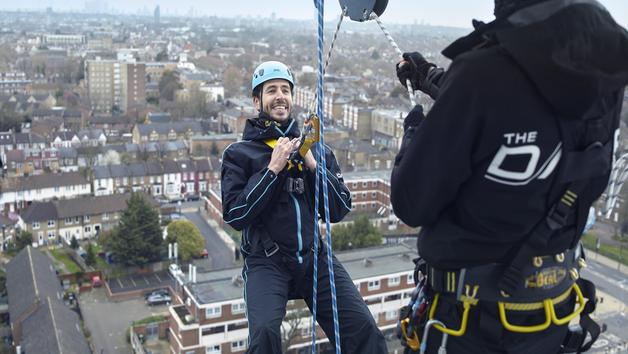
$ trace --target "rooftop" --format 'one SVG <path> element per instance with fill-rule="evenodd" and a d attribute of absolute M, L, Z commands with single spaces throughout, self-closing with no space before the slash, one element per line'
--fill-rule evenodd
<path fill-rule="evenodd" d="M 382 246 L 335 253 L 353 280 L 358 282 L 362 279 L 412 271 L 414 266 L 411 260 L 418 255 L 415 249 L 402 244 L 397 245 Z M 238 299 L 242 298 L 243 289 L 238 281 L 241 271 L 241 267 L 214 271 L 197 273 L 197 283 L 186 285 L 198 303 L 207 304 Z"/>

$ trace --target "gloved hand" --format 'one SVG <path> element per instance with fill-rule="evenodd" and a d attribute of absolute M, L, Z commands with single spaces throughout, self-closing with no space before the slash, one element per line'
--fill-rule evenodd
<path fill-rule="evenodd" d="M 397 75 L 402 85 L 407 88 L 406 81 L 409 79 L 414 90 L 419 90 L 426 78 L 430 68 L 437 66 L 429 62 L 418 52 L 412 52 L 410 53 L 403 53 L 403 60 L 397 64 L 396 69 Z"/>

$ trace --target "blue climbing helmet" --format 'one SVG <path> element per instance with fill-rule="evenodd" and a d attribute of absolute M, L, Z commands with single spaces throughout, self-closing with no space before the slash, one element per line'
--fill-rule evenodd
<path fill-rule="evenodd" d="M 254 71 L 252 77 L 252 81 L 251 85 L 252 91 L 255 91 L 255 88 L 267 81 L 275 79 L 283 79 L 289 82 L 292 90 L 294 85 L 294 81 L 293 76 L 289 68 L 284 64 L 280 62 L 276 61 L 267 61 L 259 65 Z"/>

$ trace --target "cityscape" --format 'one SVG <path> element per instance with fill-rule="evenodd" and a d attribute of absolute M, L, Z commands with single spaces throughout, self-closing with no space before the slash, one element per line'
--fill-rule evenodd
<path fill-rule="evenodd" d="M 251 94 L 251 73 L 259 63 L 273 59 L 288 64 L 295 78 L 292 115 L 301 125 L 315 107 L 317 78 L 316 29 L 312 10 L 301 18 L 284 18 L 280 13 L 258 16 L 223 16 L 202 8 L 176 9 L 150 3 L 132 11 L 106 2 L 88 1 L 70 11 L 65 4 L 32 10 L 28 4 L 0 10 L 0 324 L 0 353 L 160 353 L 191 354 L 244 353 L 248 345 L 248 327 L 243 291 L 241 234 L 223 221 L 221 182 L 222 154 L 229 145 L 241 141 L 247 119 L 258 116 Z M 400 57 L 375 22 L 343 22 L 325 76 L 323 111 L 326 144 L 333 150 L 352 198 L 351 211 L 341 222 L 333 225 L 333 246 L 385 337 L 390 353 L 404 353 L 396 333 L 400 308 L 407 304 L 415 287 L 413 275 L 418 229 L 407 226 L 394 215 L 390 201 L 390 174 L 404 134 L 404 118 L 412 108 L 406 89 L 400 86 L 394 71 Z M 628 192 L 623 189 L 613 212 L 601 216 L 582 240 L 589 254 L 583 276 L 597 284 L 599 304 L 594 316 L 606 328 L 590 353 L 627 353 L 628 291 Z M 432 25 L 424 19 L 385 24 L 401 50 L 417 51 L 442 68 L 450 64 L 440 51 L 470 29 L 459 26 Z M 311 316 L 302 300 L 290 300 L 282 329 L 282 351 L 289 353 L 310 353 L 312 340 Z M 317 348 L 322 352 L 332 349 L 321 328 L 316 327 Z M 327 51 L 339 17 L 329 17 L 325 25 Z M 416 101 L 428 111 L 433 103 L 431 97 L 417 92 Z M 625 94 L 621 122 L 624 131 L 628 122 L 628 98 Z M 625 151 L 628 142 L 621 136 L 619 152 Z M 605 195 L 596 207 L 599 211 L 609 197 Z"/>

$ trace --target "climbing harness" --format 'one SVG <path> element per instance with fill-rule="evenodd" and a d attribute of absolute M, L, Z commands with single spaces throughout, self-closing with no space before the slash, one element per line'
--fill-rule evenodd
<path fill-rule="evenodd" d="M 580 245 L 579 247 L 557 255 L 531 258 L 524 268 L 523 275 L 524 286 L 514 297 L 504 293 L 495 283 L 506 267 L 500 264 L 492 264 L 453 271 L 438 270 L 423 263 L 420 267 L 419 280 L 408 305 L 401 309 L 397 328 L 398 336 L 405 347 L 412 353 L 425 353 L 430 330 L 432 327 L 443 334 L 439 353 L 445 353 L 448 336 L 462 337 L 467 331 L 470 311 L 481 301 L 495 303 L 498 311 L 499 322 L 504 329 L 516 333 L 536 333 L 546 330 L 550 325 L 563 326 L 579 316 L 581 331 L 571 331 L 564 344 L 564 353 L 587 350 L 599 334 L 599 328 L 589 316 L 595 309 L 595 292 L 593 284 L 579 277 L 580 270 L 587 266 Z M 444 296 L 454 296 L 462 306 L 462 314 L 457 328 L 447 328 L 442 320 L 436 317 L 439 300 Z M 520 325 L 512 324 L 507 317 L 509 312 L 523 313 L 527 311 L 542 311 L 546 319 L 539 324 Z M 554 307 L 568 300 L 574 295 L 577 307 L 569 314 L 560 317 Z M 592 339 L 584 345 L 588 332 Z M 419 338 L 420 333 L 424 334 Z"/>

